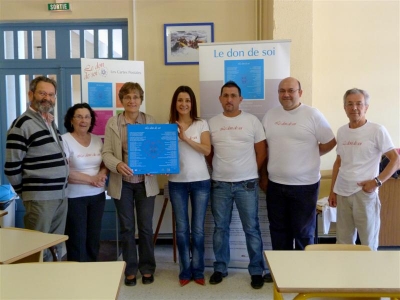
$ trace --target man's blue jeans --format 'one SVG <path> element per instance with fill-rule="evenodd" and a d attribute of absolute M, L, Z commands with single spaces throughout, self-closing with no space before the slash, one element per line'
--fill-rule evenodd
<path fill-rule="evenodd" d="M 270 224 L 270 231 L 273 250 L 303 250 L 309 244 L 313 244 L 316 224 L 316 205 L 319 189 L 319 182 L 309 185 L 284 185 L 269 181 L 267 189 L 267 204 L 268 216 Z"/>
<path fill-rule="evenodd" d="M 245 234 L 247 248 L 250 260 L 248 267 L 249 275 L 262 275 L 264 267 L 262 253 L 262 241 L 258 217 L 259 189 L 258 179 L 236 182 L 232 182 L 212 181 L 211 198 L 211 206 L 215 224 L 213 239 L 213 248 L 216 261 L 214 263 L 214 270 L 222 273 L 226 276 L 228 267 L 230 260 L 230 251 L 229 240 L 230 226 L 232 215 L 233 203 L 235 202 Z"/>
<path fill-rule="evenodd" d="M 175 216 L 176 220 L 176 226 L 177 242 L 179 254 L 180 270 L 179 279 L 200 279 L 204 278 L 204 225 L 206 212 L 210 194 L 210 180 L 190 182 L 169 182 L 169 188 L 170 198 Z M 190 197 L 192 211 L 191 222 L 191 226 L 189 223 L 188 209 L 189 197 Z M 190 262 L 190 251 L 192 255 L 192 259 Z M 191 233 L 191 241 L 190 238 L 190 231 Z"/>

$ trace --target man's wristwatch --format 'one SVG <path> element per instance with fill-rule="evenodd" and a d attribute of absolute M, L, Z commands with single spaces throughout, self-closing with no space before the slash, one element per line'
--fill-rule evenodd
<path fill-rule="evenodd" d="M 378 187 L 382 186 L 382 182 L 380 181 L 378 177 L 375 177 L 374 179 L 376 183 L 376 184 Z"/>

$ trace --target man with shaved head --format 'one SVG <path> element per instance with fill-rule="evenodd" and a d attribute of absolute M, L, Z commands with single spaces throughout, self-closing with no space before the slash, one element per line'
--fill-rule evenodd
<path fill-rule="evenodd" d="M 265 170 L 262 174 L 261 188 L 265 189 L 267 196 L 267 205 L 272 245 L 273 250 L 302 250 L 309 244 L 313 244 L 316 221 L 316 204 L 319 190 L 320 174 L 320 157 L 333 149 L 336 144 L 334 135 L 327 121 L 320 111 L 301 102 L 302 91 L 300 82 L 296 78 L 288 77 L 281 81 L 278 88 L 279 101 L 281 106 L 270 109 L 263 118 L 263 125 L 265 130 L 268 147 L 268 159 Z"/>

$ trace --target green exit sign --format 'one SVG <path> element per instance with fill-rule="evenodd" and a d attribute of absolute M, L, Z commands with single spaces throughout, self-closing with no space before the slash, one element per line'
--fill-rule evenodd
<path fill-rule="evenodd" d="M 48 4 L 48 10 L 51 11 L 65 11 L 70 10 L 70 4 L 68 3 L 52 3 Z"/>

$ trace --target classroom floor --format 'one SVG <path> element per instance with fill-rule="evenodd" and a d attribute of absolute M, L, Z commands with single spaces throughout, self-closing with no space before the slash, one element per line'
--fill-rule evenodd
<path fill-rule="evenodd" d="M 192 282 L 182 288 L 178 281 L 179 263 L 173 263 L 173 252 L 172 245 L 168 243 L 156 244 L 155 251 L 157 266 L 154 283 L 149 285 L 142 285 L 140 274 L 138 277 L 137 285 L 133 287 L 129 287 L 125 286 L 122 278 L 118 300 L 144 299 L 148 300 L 165 299 L 181 300 L 194 299 L 234 299 L 249 300 L 256 299 L 273 300 L 273 283 L 265 283 L 262 289 L 256 290 L 250 286 L 250 276 L 247 269 L 230 268 L 228 276 L 219 285 L 210 285 L 208 281 L 213 271 L 213 267 L 207 267 L 205 271 L 206 281 L 206 286 L 201 286 Z M 117 249 L 115 241 L 103 241 L 101 244 L 99 258 L 100 261 L 112 261 L 117 259 Z M 295 294 L 284 294 L 284 300 L 292 299 L 297 295 Z M 397 249 L 379 249 L 382 250 L 399 250 Z M 118 256 L 118 260 L 122 260 L 122 256 Z M 329 243 L 333 241 L 324 240 Z"/>
<path fill-rule="evenodd" d="M 247 269 L 229 269 L 229 274 L 220 284 L 214 285 L 210 285 L 208 281 L 213 272 L 213 268 L 209 267 L 205 270 L 206 286 L 201 286 L 193 282 L 181 288 L 178 281 L 179 263 L 173 263 L 173 256 L 172 245 L 156 245 L 155 251 L 157 267 L 155 274 L 155 280 L 153 284 L 147 285 L 142 284 L 140 276 L 138 276 L 137 285 L 133 287 L 126 287 L 122 281 L 118 300 L 139 299 L 145 299 L 149 300 L 158 299 L 171 299 L 175 300 L 186 299 L 250 299 L 273 299 L 272 283 L 266 283 L 263 288 L 256 290 L 250 286 L 250 276 Z M 293 299 L 290 295 L 287 299 Z"/>

